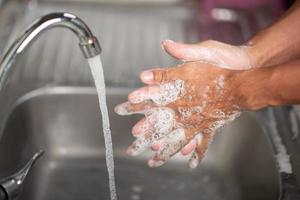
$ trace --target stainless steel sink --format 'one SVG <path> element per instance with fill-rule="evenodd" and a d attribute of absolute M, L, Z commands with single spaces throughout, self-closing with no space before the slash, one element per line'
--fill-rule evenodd
<path fill-rule="evenodd" d="M 45 149 L 46 153 L 45 157 L 36 165 L 26 181 L 21 200 L 90 200 L 109 199 L 108 179 L 104 155 L 104 145 L 101 127 L 101 121 L 96 94 L 93 88 L 55 87 L 56 88 L 41 89 L 28 93 L 20 99 L 11 113 L 5 127 L 4 133 L 0 141 L 0 177 L 4 177 L 16 171 L 39 149 Z M 245 113 L 237 120 L 220 131 L 210 148 L 204 162 L 195 170 L 187 169 L 185 159 L 178 156 L 164 166 L 156 169 L 150 169 L 146 164 L 146 160 L 149 156 L 150 152 L 138 157 L 130 158 L 125 154 L 127 146 L 133 139 L 130 133 L 131 127 L 140 116 L 120 117 L 113 113 L 113 107 L 126 99 L 127 89 L 108 89 L 108 101 L 111 123 L 115 161 L 116 183 L 120 200 L 236 200 L 279 199 L 279 177 L 270 144 L 267 136 L 252 113 Z"/>
<path fill-rule="evenodd" d="M 21 200 L 90 200 L 109 199 L 108 179 L 104 155 L 104 144 L 101 128 L 101 121 L 96 94 L 93 88 L 93 80 L 86 62 L 75 45 L 74 39 L 67 32 L 58 29 L 38 40 L 16 63 L 16 69 L 12 74 L 6 89 L 0 96 L 0 178 L 10 175 L 22 168 L 32 155 L 40 149 L 45 149 L 46 155 L 33 169 L 26 181 Z M 169 38 L 185 42 L 196 42 L 208 39 L 215 39 L 234 44 L 241 44 L 257 30 L 266 25 L 266 21 L 261 12 L 253 13 L 249 19 L 256 19 L 257 23 L 252 23 L 245 15 L 238 15 L 237 21 L 227 22 L 221 21 L 207 22 L 199 1 L 177 4 L 113 4 L 87 3 L 81 0 L 77 3 L 66 0 L 62 2 L 49 0 L 40 0 L 29 3 L 19 3 L 23 1 L 11 1 L 0 11 L 0 51 L 18 35 L 35 19 L 50 12 L 65 11 L 74 13 L 84 19 L 99 38 L 104 51 L 102 55 L 106 82 L 109 87 L 136 87 L 140 84 L 137 79 L 139 72 L 151 66 L 171 66 L 177 63 L 164 54 L 159 45 L 161 40 Z M 245 113 L 237 120 L 222 130 L 212 144 L 204 161 L 195 171 L 186 168 L 186 159 L 177 157 L 162 167 L 152 170 L 145 164 L 150 152 L 131 159 L 125 154 L 127 146 L 132 142 L 131 128 L 140 116 L 120 117 L 112 112 L 114 105 L 125 100 L 129 89 L 108 89 L 108 100 L 114 145 L 116 182 L 120 200 L 274 200 L 279 198 L 280 183 L 273 152 L 267 136 L 253 113 Z M 18 99 L 16 106 L 11 105 Z M 73 87 L 55 87 L 64 85 Z M 73 86 L 90 86 L 85 88 Z M 52 86 L 52 88 L 42 88 L 46 86 Z"/>

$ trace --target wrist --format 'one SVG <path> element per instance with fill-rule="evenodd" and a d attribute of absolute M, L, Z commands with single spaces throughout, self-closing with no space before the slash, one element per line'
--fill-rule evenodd
<path fill-rule="evenodd" d="M 286 62 L 298 56 L 299 52 L 298 47 L 300 42 L 292 40 L 283 33 L 278 33 L 271 28 L 265 30 L 256 35 L 256 36 L 247 42 L 245 46 L 246 46 L 245 50 L 249 57 L 252 63 L 252 68 L 266 67 L 281 64 Z"/>
<path fill-rule="evenodd" d="M 237 88 L 237 92 L 238 106 L 243 110 L 248 110 L 255 111 L 263 108 L 268 106 L 272 106 L 280 104 L 274 94 L 272 86 L 272 80 L 273 72 L 272 68 L 265 68 L 261 69 L 255 69 L 241 72 L 237 74 L 236 80 Z"/>
<path fill-rule="evenodd" d="M 244 46 L 243 47 L 243 48 L 249 59 L 249 62 L 250 68 L 259 68 L 263 66 L 263 64 L 262 59 L 259 59 L 259 58 L 261 54 L 258 53 L 257 48 L 253 45 L 246 44 L 248 45 Z"/>
<path fill-rule="evenodd" d="M 258 36 L 245 43 L 247 44 L 243 46 L 244 50 L 246 53 L 248 55 L 251 68 L 258 68 L 263 67 L 268 64 L 269 60 L 277 53 L 272 50 L 268 49 L 268 46 L 265 46 L 265 44 L 261 44 L 264 42 L 260 40 L 260 36 Z"/>

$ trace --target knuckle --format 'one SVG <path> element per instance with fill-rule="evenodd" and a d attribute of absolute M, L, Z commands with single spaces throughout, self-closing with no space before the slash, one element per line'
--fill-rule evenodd
<path fill-rule="evenodd" d="M 157 82 L 162 83 L 167 82 L 169 77 L 168 76 L 168 70 L 164 69 L 165 70 L 160 70 L 154 71 L 154 80 Z"/>
<path fill-rule="evenodd" d="M 163 70 L 161 74 L 161 82 L 167 82 L 168 80 L 168 70 Z"/>

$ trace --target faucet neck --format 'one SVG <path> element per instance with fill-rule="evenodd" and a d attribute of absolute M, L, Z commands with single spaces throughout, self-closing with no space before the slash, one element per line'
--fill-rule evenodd
<path fill-rule="evenodd" d="M 0 63 L 0 89 L 1 89 L 5 78 L 7 73 L 10 69 L 16 57 L 24 51 L 26 47 L 44 31 L 54 27 L 62 27 L 66 28 L 70 30 L 78 37 L 79 41 L 79 45 L 85 58 L 90 58 L 100 54 L 101 52 L 101 48 L 99 43 L 96 37 L 92 33 L 86 24 L 79 18 L 69 13 L 52 13 L 47 15 L 46 15 L 37 20 L 31 25 L 27 28 L 25 32 L 13 43 L 5 54 L 3 58 Z"/>

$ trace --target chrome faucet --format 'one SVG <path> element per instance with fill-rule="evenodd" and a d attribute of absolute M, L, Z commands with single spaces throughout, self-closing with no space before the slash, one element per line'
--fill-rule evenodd
<path fill-rule="evenodd" d="M 71 14 L 67 13 L 52 13 L 42 17 L 29 26 L 26 30 L 10 47 L 6 52 L 0 62 L 0 92 L 3 88 L 6 80 L 10 71 L 13 67 L 13 64 L 16 59 L 16 57 L 24 51 L 26 47 L 44 31 L 51 28 L 56 27 L 63 27 L 68 29 L 72 31 L 78 37 L 79 41 L 79 46 L 85 58 L 91 58 L 100 54 L 101 52 L 101 48 L 97 39 L 92 33 L 86 24 L 82 20 L 75 16 Z M 40 151 L 32 159 L 21 171 L 9 177 L 0 180 L 0 200 L 14 200 L 18 198 L 22 188 L 22 184 L 28 172 L 31 168 L 35 162 L 44 152 Z"/>
<path fill-rule="evenodd" d="M 16 173 L 8 177 L 0 179 L 0 200 L 15 200 L 19 198 L 21 193 L 22 193 L 23 185 L 25 179 L 30 171 L 37 160 L 43 156 L 44 152 L 45 151 L 41 150 L 40 151 L 36 153 L 22 169 Z"/>
<path fill-rule="evenodd" d="M 52 13 L 42 17 L 29 26 L 26 30 L 10 47 L 4 55 L 3 59 L 0 62 L 0 91 L 7 77 L 7 74 L 10 70 L 17 56 L 23 52 L 25 48 L 45 30 L 55 27 L 63 27 L 71 30 L 78 37 L 79 41 L 79 45 L 82 52 L 85 58 L 90 58 L 100 54 L 101 52 L 101 48 L 97 39 L 92 33 L 86 24 L 79 18 L 72 14 L 68 13 Z"/>

